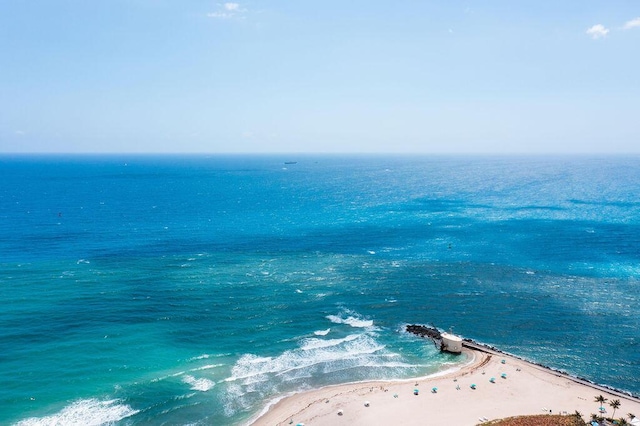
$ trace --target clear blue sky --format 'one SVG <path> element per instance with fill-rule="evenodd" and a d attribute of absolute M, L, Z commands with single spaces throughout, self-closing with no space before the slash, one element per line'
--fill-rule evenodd
<path fill-rule="evenodd" d="M 368 152 L 471 153 L 640 153 L 640 4 L 637 0 L 437 1 L 332 1 L 277 0 L 225 2 L 189 0 L 0 0 L 0 152 Z"/>

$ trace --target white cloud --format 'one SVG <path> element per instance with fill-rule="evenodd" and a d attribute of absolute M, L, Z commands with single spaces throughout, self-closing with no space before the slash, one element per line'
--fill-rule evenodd
<path fill-rule="evenodd" d="M 585 33 L 589 35 L 594 39 L 604 38 L 609 32 L 610 31 L 601 24 L 596 24 L 588 29 Z"/>
<path fill-rule="evenodd" d="M 242 16 L 246 10 L 241 8 L 239 3 L 227 2 L 223 4 L 218 4 L 218 10 L 207 14 L 207 17 L 219 19 L 228 19 L 242 17 Z"/>
<path fill-rule="evenodd" d="M 19 130 L 15 130 L 14 133 L 15 135 L 19 136 L 23 136 L 27 133 L 25 131 Z"/>
<path fill-rule="evenodd" d="M 625 23 L 623 29 L 627 30 L 636 27 L 640 27 L 640 17 L 635 18 Z"/>

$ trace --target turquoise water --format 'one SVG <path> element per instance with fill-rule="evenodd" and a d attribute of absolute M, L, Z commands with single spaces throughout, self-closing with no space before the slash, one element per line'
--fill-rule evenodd
<path fill-rule="evenodd" d="M 431 323 L 515 354 L 620 389 L 640 394 L 640 169 L 637 157 L 493 157 L 235 156 L 10 157 L 0 157 L 0 287 L 0 423 L 31 424 L 243 424 L 261 411 L 266 403 L 286 393 L 336 383 L 370 379 L 404 378 L 428 374 L 460 360 L 437 352 L 432 345 L 402 331 L 407 323 Z"/>

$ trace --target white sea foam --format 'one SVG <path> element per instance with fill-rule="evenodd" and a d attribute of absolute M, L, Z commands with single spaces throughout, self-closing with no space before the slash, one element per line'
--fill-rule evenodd
<path fill-rule="evenodd" d="M 274 376 L 281 376 L 285 380 L 294 380 L 300 373 L 308 377 L 309 373 L 300 370 L 307 370 L 315 366 L 332 363 L 348 363 L 355 361 L 360 362 L 363 357 L 381 351 L 385 346 L 380 344 L 372 337 L 366 334 L 346 336 L 346 338 L 325 340 L 319 339 L 305 339 L 299 348 L 287 351 L 276 357 L 260 357 L 250 354 L 242 356 L 233 367 L 231 377 L 224 380 L 228 382 L 239 381 L 245 384 L 267 381 Z"/>
<path fill-rule="evenodd" d="M 70 425 L 95 426 L 114 423 L 136 414 L 140 410 L 135 410 L 128 405 L 122 404 L 120 400 L 100 400 L 92 398 L 76 401 L 64 408 L 59 412 L 50 416 L 35 418 L 29 418 L 21 421 L 15 424 L 19 426 Z"/>
<path fill-rule="evenodd" d="M 195 390 L 205 392 L 211 389 L 215 386 L 214 382 L 208 379 L 204 378 L 197 379 L 190 375 L 186 375 L 183 379 L 184 383 L 191 385 L 191 390 Z"/>
<path fill-rule="evenodd" d="M 329 315 L 325 317 L 333 323 L 340 324 L 346 324 L 356 328 L 364 328 L 373 326 L 373 320 L 366 320 L 352 316 L 348 316 L 347 318 L 343 318 L 339 316 L 333 315 Z"/>
<path fill-rule="evenodd" d="M 354 341 L 352 340 L 358 339 L 361 335 L 353 334 L 341 339 L 324 339 L 314 338 L 304 339 L 301 345 L 301 350 L 309 350 L 337 346 L 345 342 Z"/>
<path fill-rule="evenodd" d="M 225 388 L 223 400 L 226 415 L 230 415 L 250 407 L 266 396 L 275 394 L 295 387 L 298 391 L 309 385 L 309 378 L 319 378 L 328 374 L 339 374 L 343 376 L 342 371 L 351 370 L 358 376 L 362 375 L 356 371 L 375 366 L 381 369 L 392 368 L 404 368 L 405 366 L 394 354 L 384 351 L 385 347 L 376 340 L 370 331 L 359 334 L 352 334 L 344 338 L 336 339 L 309 338 L 301 340 L 298 347 L 284 352 L 277 356 L 269 357 L 262 357 L 251 354 L 243 355 L 232 368 L 231 376 L 223 381 Z"/>
<path fill-rule="evenodd" d="M 206 370 L 210 369 L 217 368 L 224 366 L 226 364 L 210 364 L 189 370 L 192 371 L 197 371 Z"/>
<path fill-rule="evenodd" d="M 400 354 L 387 350 L 385 345 L 377 340 L 378 334 L 374 322 L 349 309 L 342 308 L 336 315 L 328 315 L 327 319 L 336 325 L 328 329 L 315 331 L 313 336 L 300 339 L 297 346 L 274 356 L 260 356 L 253 354 L 245 354 L 238 359 L 232 368 L 229 376 L 218 384 L 224 388 L 221 400 L 224 406 L 224 413 L 229 416 L 261 403 L 270 396 L 293 391 L 300 391 L 315 386 L 349 380 L 378 379 L 408 375 L 416 372 L 416 366 L 408 363 Z M 340 338 L 325 338 L 330 333 Z"/>
<path fill-rule="evenodd" d="M 188 361 L 192 361 L 196 360 L 207 359 L 212 355 L 209 354 L 204 354 L 202 355 L 190 358 Z"/>
<path fill-rule="evenodd" d="M 187 373 L 186 371 L 180 371 L 173 373 L 163 376 L 156 378 L 150 380 L 151 383 L 153 383 L 161 381 L 172 378 L 181 376 Z"/>

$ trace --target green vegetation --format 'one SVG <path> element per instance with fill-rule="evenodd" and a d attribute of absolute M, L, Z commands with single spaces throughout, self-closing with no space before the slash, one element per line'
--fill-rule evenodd
<path fill-rule="evenodd" d="M 544 415 L 519 416 L 483 423 L 480 425 L 503 426 L 584 426 L 586 425 L 581 416 L 575 415 L 581 413 L 577 413 L 572 415 Z"/>

